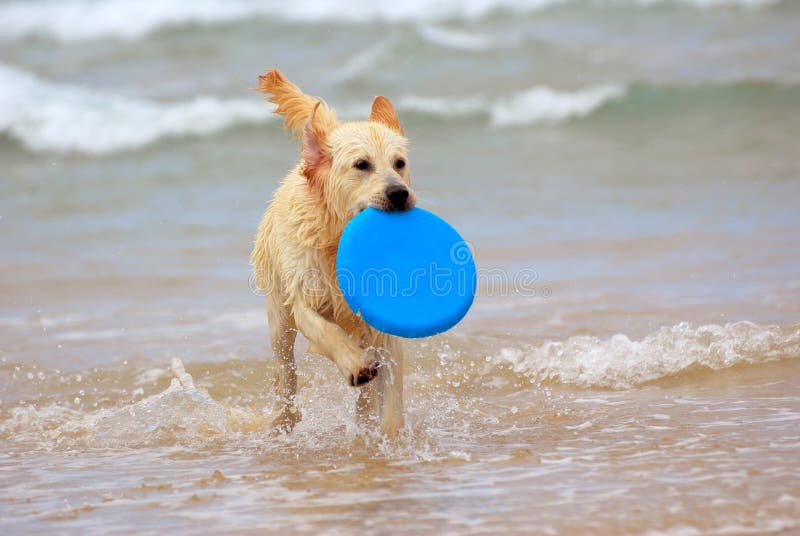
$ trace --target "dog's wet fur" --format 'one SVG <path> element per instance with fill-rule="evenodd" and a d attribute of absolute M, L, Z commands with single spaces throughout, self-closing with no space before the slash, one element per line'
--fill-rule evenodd
<path fill-rule="evenodd" d="M 259 77 L 258 89 L 271 97 L 267 100 L 276 105 L 275 112 L 283 116 L 285 126 L 301 139 L 300 163 L 282 180 L 261 221 L 251 258 L 258 288 L 266 293 L 271 343 L 276 362 L 274 389 L 282 407 L 272 426 L 278 431 L 289 432 L 301 417 L 295 405 L 297 383 L 294 346 L 297 329 L 308 339 L 310 351 L 324 355 L 333 361 L 349 384 L 359 388 L 357 408 L 359 420 L 365 423 L 378 419 L 383 433 L 394 437 L 403 426 L 402 371 L 403 360 L 400 340 L 375 330 L 349 309 L 338 286 L 335 270 L 337 248 L 342 231 L 352 217 L 367 207 L 388 211 L 406 211 L 416 204 L 416 195 L 411 186 L 406 136 L 390 101 L 382 96 L 375 97 L 368 121 L 339 121 L 334 110 L 321 100 L 305 94 L 275 68 Z"/>

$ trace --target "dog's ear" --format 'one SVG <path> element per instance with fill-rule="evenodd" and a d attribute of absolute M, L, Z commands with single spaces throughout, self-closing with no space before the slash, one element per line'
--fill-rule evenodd
<path fill-rule="evenodd" d="M 382 96 L 378 96 L 374 99 L 370 116 L 370 121 L 381 123 L 402 136 L 404 133 L 403 129 L 396 114 L 394 107 L 388 99 Z"/>
<path fill-rule="evenodd" d="M 301 154 L 304 163 L 302 173 L 307 179 L 311 187 L 320 187 L 330 171 L 332 158 L 327 141 L 326 123 L 317 112 L 320 107 L 321 103 L 317 102 L 305 123 L 302 133 L 302 145 Z"/>
<path fill-rule="evenodd" d="M 321 100 L 306 94 L 296 85 L 290 81 L 277 69 L 273 69 L 258 77 L 258 91 L 270 95 L 267 101 L 276 105 L 274 113 L 284 116 L 284 124 L 286 128 L 292 130 L 293 135 L 302 135 L 302 130 L 304 125 L 314 109 L 320 104 Z M 335 111 L 323 104 L 317 112 L 318 122 L 324 123 L 330 128 L 336 121 Z"/>

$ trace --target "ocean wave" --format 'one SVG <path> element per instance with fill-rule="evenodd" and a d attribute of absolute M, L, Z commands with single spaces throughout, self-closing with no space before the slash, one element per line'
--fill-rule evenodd
<path fill-rule="evenodd" d="M 627 87 L 611 84 L 586 87 L 575 91 L 560 91 L 544 86 L 536 86 L 527 90 L 497 99 L 488 99 L 478 96 L 462 98 L 452 98 L 409 96 L 398 99 L 398 108 L 402 111 L 412 112 L 446 118 L 480 115 L 488 117 L 491 124 L 496 127 L 505 127 L 544 123 L 556 123 L 575 118 L 586 116 L 610 102 L 624 97 L 627 91 Z"/>
<path fill-rule="evenodd" d="M 488 114 L 491 107 L 491 101 L 481 97 L 436 97 L 412 95 L 407 95 L 397 100 L 397 107 L 400 111 L 444 118 L 451 118 L 464 117 Z"/>
<path fill-rule="evenodd" d="M 165 103 L 127 97 L 101 91 L 44 81 L 27 72 L 0 64 L 0 133 L 6 133 L 32 151 L 77 152 L 92 155 L 99 155 L 144 147 L 160 139 L 173 137 L 209 135 L 236 125 L 269 121 L 271 107 L 255 96 L 250 100 L 226 100 L 211 96 L 198 97 L 190 101 Z M 572 92 L 563 92 L 540 86 L 503 98 L 493 100 L 477 96 L 456 98 L 401 96 L 396 100 L 399 111 L 447 119 L 459 117 L 487 117 L 492 125 L 501 127 L 540 123 L 553 123 L 587 115 L 607 103 L 624 95 L 624 87 L 610 85 L 592 87 Z M 339 107 L 343 117 L 365 117 L 368 113 L 368 107 L 345 103 Z"/>
<path fill-rule="evenodd" d="M 617 85 L 598 85 L 572 92 L 560 92 L 544 86 L 537 86 L 529 90 L 492 104 L 490 111 L 492 125 L 498 126 L 510 126 L 546 122 L 558 122 L 571 118 L 585 116 L 609 102 L 623 97 L 627 91 L 625 87 Z"/>
<path fill-rule="evenodd" d="M 0 134 L 5 134 L 33 152 L 71 152 L 100 155 L 141 148 L 165 138 L 211 135 L 236 126 L 274 121 L 273 108 L 255 93 L 248 99 L 225 99 L 214 96 L 199 96 L 191 100 L 176 102 L 159 102 L 43 80 L 32 74 L 0 63 Z M 566 91 L 541 85 L 500 96 L 471 95 L 450 97 L 410 95 L 391 96 L 401 115 L 409 120 L 429 118 L 436 121 L 461 120 L 480 121 L 493 128 L 518 128 L 530 125 L 554 125 L 590 117 L 608 108 L 613 117 L 626 117 L 646 110 L 649 114 L 678 113 L 714 102 L 716 106 L 741 106 L 756 99 L 794 106 L 800 98 L 800 89 L 797 85 L 745 80 L 731 83 L 690 86 L 662 86 L 603 84 Z M 342 119 L 365 119 L 369 113 L 368 101 L 333 103 Z M 367 50 L 359 62 L 369 63 L 376 50 Z"/>
<path fill-rule="evenodd" d="M 187 445 L 229 432 L 235 428 L 248 427 L 243 418 L 255 423 L 257 427 L 264 427 L 266 423 L 262 415 L 228 407 L 216 401 L 204 390 L 196 387 L 193 378 L 186 371 L 180 359 L 172 358 L 171 368 L 172 378 L 169 387 L 158 393 L 118 408 L 110 408 L 87 412 L 57 404 L 38 407 L 31 405 L 11 408 L 9 419 L 0 424 L 0 439 L 13 438 L 43 443 L 50 448 L 82 446 L 87 447 L 137 447 L 180 444 Z"/>
<path fill-rule="evenodd" d="M 202 379 L 196 383 L 179 358 L 172 357 L 170 367 L 135 370 L 107 369 L 73 373 L 30 369 L 28 383 L 18 387 L 35 398 L 21 405 L 10 404 L 0 422 L 0 441 L 14 441 L 28 446 L 39 443 L 43 448 L 129 448 L 172 445 L 200 445 L 252 432 L 265 439 L 274 412 L 264 407 L 263 363 L 235 361 L 196 364 L 198 370 L 206 370 Z M 757 325 L 748 321 L 729 324 L 693 327 L 686 323 L 662 328 L 638 341 L 621 334 L 605 339 L 583 335 L 537 345 L 501 348 L 484 358 L 473 344 L 462 350 L 434 352 L 427 346 L 415 355 L 415 362 L 423 367 L 409 374 L 407 387 L 414 390 L 419 408 L 444 402 L 440 408 L 453 409 L 452 398 L 439 399 L 441 388 L 431 384 L 431 375 L 444 373 L 451 388 L 469 385 L 469 389 L 499 389 L 532 390 L 531 383 L 561 383 L 581 388 L 622 390 L 696 370 L 719 370 L 741 365 L 755 365 L 786 359 L 800 359 L 800 324 L 782 327 Z M 351 392 L 331 366 L 322 366 L 318 364 L 301 366 L 300 374 L 307 388 L 300 391 L 298 403 L 304 416 L 300 434 L 316 429 L 340 439 L 342 426 L 355 426 L 351 417 L 355 402 Z M 92 394 L 77 389 L 84 385 L 98 384 L 101 376 L 117 388 Z M 424 416 L 434 421 L 443 415 L 433 410 Z M 530 382 L 508 381 L 510 376 L 528 378 Z M 219 396 L 235 385 L 234 396 Z M 218 394 L 215 399 L 207 389 L 211 386 Z"/>
<path fill-rule="evenodd" d="M 159 139 L 170 137 L 208 135 L 237 124 L 270 121 L 270 107 L 257 98 L 250 100 L 225 100 L 210 96 L 201 96 L 189 101 L 170 103 L 161 103 L 122 96 L 110 93 L 44 81 L 31 74 L 12 67 L 0 64 L 0 131 L 19 141 L 27 148 L 34 151 L 78 152 L 96 155 L 144 147 Z"/>
<path fill-rule="evenodd" d="M 537 382 L 555 382 L 590 388 L 626 389 L 697 368 L 723 369 L 742 364 L 756 364 L 786 358 L 800 358 L 800 325 L 784 328 L 773 326 L 760 326 L 750 322 L 739 322 L 725 325 L 706 325 L 694 328 L 685 323 L 663 328 L 639 341 L 632 340 L 622 333 L 605 340 L 587 336 L 576 336 L 561 342 L 549 342 L 542 345 L 502 349 L 490 358 L 491 362 L 505 365 Z"/>
<path fill-rule="evenodd" d="M 671 4 L 703 9 L 733 7 L 756 9 L 778 4 L 782 0 L 616 0 L 594 1 L 564 0 L 451 0 L 440 2 L 377 0 L 351 0 L 347 2 L 323 2 L 311 0 L 291 2 L 246 0 L 197 0 L 190 2 L 179 0 L 164 0 L 154 3 L 145 3 L 134 0 L 110 0 L 103 2 L 92 0 L 55 0 L 21 1 L 17 0 L 0 4 L 0 20 L 4 21 L 0 31 L 0 39 L 13 40 L 35 35 L 48 37 L 65 42 L 107 38 L 120 39 L 136 39 L 163 27 L 194 24 L 211 25 L 262 17 L 296 23 L 366 23 L 379 21 L 386 23 L 428 23 L 455 20 L 475 20 L 497 12 L 523 14 L 563 5 L 583 4 L 594 7 L 626 5 L 645 7 L 652 5 Z M 473 37 L 466 40 L 458 38 L 461 43 L 477 43 Z"/>
<path fill-rule="evenodd" d="M 602 112 L 606 119 L 627 120 L 634 117 L 656 120 L 657 116 L 691 113 L 699 109 L 707 110 L 712 102 L 714 108 L 728 107 L 732 110 L 767 104 L 793 109 L 800 100 L 800 86 L 797 81 L 787 77 L 783 80 L 738 79 L 686 85 L 600 84 L 568 91 L 541 85 L 502 96 L 490 98 L 481 95 L 447 97 L 410 95 L 398 97 L 395 102 L 401 112 L 440 119 L 485 118 L 491 126 L 498 128 L 519 127 L 527 125 L 556 124 L 591 117 Z"/>

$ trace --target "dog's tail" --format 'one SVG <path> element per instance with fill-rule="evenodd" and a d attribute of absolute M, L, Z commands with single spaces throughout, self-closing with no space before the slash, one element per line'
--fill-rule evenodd
<path fill-rule="evenodd" d="M 258 77 L 258 90 L 271 96 L 266 100 L 277 105 L 274 113 L 283 115 L 285 128 L 292 130 L 293 135 L 299 136 L 307 120 L 311 115 L 317 104 L 321 104 L 315 114 L 315 122 L 319 122 L 323 128 L 332 127 L 336 119 L 335 110 L 329 108 L 322 100 L 303 93 L 301 89 L 289 80 L 277 69 L 273 69 Z"/>

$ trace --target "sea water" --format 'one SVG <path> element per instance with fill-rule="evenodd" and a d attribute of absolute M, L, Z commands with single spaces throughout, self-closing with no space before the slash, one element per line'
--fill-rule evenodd
<path fill-rule="evenodd" d="M 157 2 L 0 2 L 0 533 L 348 533 L 721 534 L 791 532 L 800 528 L 800 161 L 800 10 L 793 0 L 482 0 L 437 2 Z M 406 343 L 406 427 L 392 442 L 359 428 L 354 419 L 355 395 L 331 363 L 298 342 L 300 424 L 290 436 L 270 437 L 272 359 L 263 297 L 251 291 L 248 256 L 261 214 L 280 178 L 297 162 L 299 150 L 255 90 L 257 75 L 275 66 L 311 94 L 324 96 L 343 119 L 365 119 L 375 94 L 392 99 L 410 139 L 410 172 L 421 206 L 448 219 L 472 245 L 481 285 L 472 311 L 458 327 L 441 336 Z"/>

